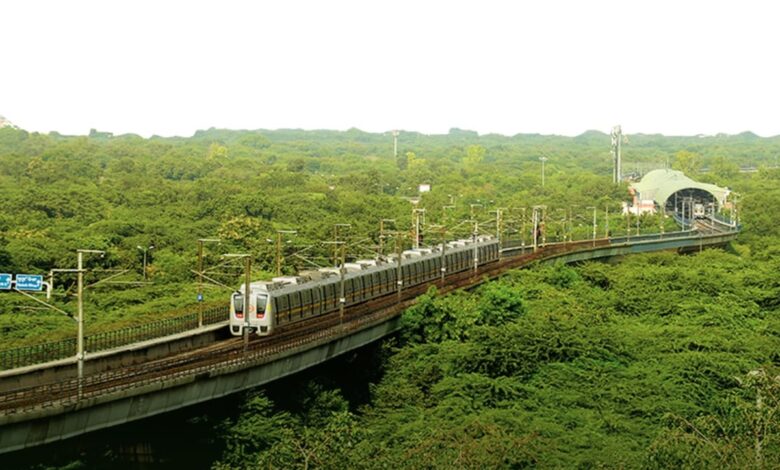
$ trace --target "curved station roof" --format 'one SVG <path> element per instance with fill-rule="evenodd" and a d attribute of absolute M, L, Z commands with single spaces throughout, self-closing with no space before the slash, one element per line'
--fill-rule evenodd
<path fill-rule="evenodd" d="M 676 193 L 683 190 L 696 189 L 707 192 L 712 195 L 719 205 L 723 205 L 730 190 L 727 188 L 723 188 L 712 184 L 697 182 L 684 175 L 681 171 L 665 169 L 661 169 L 651 171 L 644 176 L 641 181 L 630 184 L 636 193 L 639 200 L 652 200 L 660 206 L 665 206 L 668 199 Z"/>

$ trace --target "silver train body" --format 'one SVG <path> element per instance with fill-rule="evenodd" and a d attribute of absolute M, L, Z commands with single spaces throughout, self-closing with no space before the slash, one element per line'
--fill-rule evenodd
<path fill-rule="evenodd" d="M 262 336 L 271 335 L 276 328 L 339 310 L 340 296 L 340 276 L 338 268 L 326 268 L 315 271 L 302 272 L 297 276 L 280 277 L 267 281 L 251 282 L 248 308 L 244 308 L 245 285 L 231 296 L 229 329 L 232 335 L 241 336 L 247 324 L 244 314 L 248 316 L 248 328 Z M 499 260 L 499 243 L 490 237 L 479 237 L 475 240 L 460 240 L 447 243 L 442 257 L 441 246 L 404 251 L 401 258 L 401 281 L 403 290 L 439 279 L 444 268 L 445 277 Z M 389 262 L 362 260 L 345 264 L 344 287 L 344 301 L 346 307 L 394 293 L 398 290 L 398 266 L 393 256 Z"/>

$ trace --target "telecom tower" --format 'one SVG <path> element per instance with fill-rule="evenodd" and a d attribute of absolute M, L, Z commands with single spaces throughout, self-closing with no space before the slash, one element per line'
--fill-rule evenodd
<path fill-rule="evenodd" d="M 397 143 L 399 132 L 398 130 L 393 130 L 392 132 L 394 143 L 394 157 L 397 158 L 398 154 L 398 147 Z"/>
<path fill-rule="evenodd" d="M 613 128 L 611 134 L 611 145 L 612 149 L 611 151 L 614 165 L 613 174 L 613 182 L 616 184 L 620 183 L 622 179 L 621 145 L 622 138 L 623 139 L 621 127 L 622 126 L 618 125 Z"/>

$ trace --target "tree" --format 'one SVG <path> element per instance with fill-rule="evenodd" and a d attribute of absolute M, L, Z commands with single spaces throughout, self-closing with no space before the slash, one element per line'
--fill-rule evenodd
<path fill-rule="evenodd" d="M 691 176 L 697 174 L 702 164 L 702 159 L 700 154 L 684 150 L 676 152 L 672 168 L 681 171 L 688 176 Z"/>

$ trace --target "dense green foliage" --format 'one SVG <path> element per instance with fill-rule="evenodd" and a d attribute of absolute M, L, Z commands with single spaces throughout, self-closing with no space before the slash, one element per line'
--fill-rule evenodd
<path fill-rule="evenodd" d="M 279 469 L 306 463 L 353 468 L 479 468 L 540 466 L 549 467 L 709 468 L 721 464 L 736 467 L 755 467 L 757 432 L 766 468 L 780 465 L 780 429 L 775 413 L 780 410 L 780 382 L 751 374 L 752 370 L 776 377 L 780 342 L 778 262 L 753 262 L 719 250 L 685 258 L 669 253 L 635 256 L 616 266 L 592 263 L 573 268 L 560 265 L 514 272 L 473 292 L 440 297 L 431 292 L 406 313 L 402 344 L 390 358 L 384 378 L 373 388 L 371 405 L 352 414 L 332 405 L 332 390 L 313 396 L 328 398 L 328 407 L 307 408 L 285 426 L 285 436 L 275 435 L 270 443 L 254 440 L 251 449 L 228 449 L 223 463 L 252 469 L 255 461 L 241 461 L 247 454 Z M 250 418 L 266 425 L 291 415 L 266 408 L 253 410 Z M 300 421 L 313 412 L 330 414 L 327 420 L 309 424 Z M 332 445 L 318 444 L 326 432 L 344 439 Z M 242 435 L 246 414 L 229 429 Z M 763 394 L 763 408 L 755 407 L 757 393 Z M 249 401 L 265 403 L 261 395 Z"/>
<path fill-rule="evenodd" d="M 409 468 L 578 467 L 679 468 L 779 466 L 778 387 L 780 225 L 772 209 L 780 202 L 780 172 L 774 168 L 780 140 L 741 136 L 691 137 L 632 136 L 625 148 L 628 169 L 670 164 L 699 179 L 733 187 L 740 195 L 745 232 L 729 251 L 711 251 L 684 257 L 666 253 L 634 256 L 614 265 L 549 266 L 514 272 L 472 291 L 441 296 L 432 290 L 404 314 L 404 334 L 387 346 L 383 377 L 371 386 L 369 403 L 351 401 L 348 391 L 312 382 L 293 404 L 279 404 L 260 391 L 248 396 L 241 413 L 217 428 L 225 449 L 215 468 Z M 35 272 L 74 267 L 76 248 L 106 249 L 106 259 L 88 258 L 89 269 L 131 269 L 118 280 L 141 281 L 142 252 L 135 247 L 154 245 L 146 273 L 153 285 L 108 284 L 88 290 L 88 332 L 156 318 L 163 312 L 191 305 L 195 292 L 196 238 L 220 237 L 222 245 L 206 244 L 208 275 L 235 287 L 240 269 L 223 263 L 219 253 L 251 252 L 255 277 L 271 277 L 276 229 L 297 229 L 284 251 L 286 272 L 308 265 L 292 253 L 306 247 L 306 260 L 328 265 L 332 247 L 316 242 L 333 239 L 333 224 L 349 222 L 350 258 L 370 256 L 378 240 L 379 219 L 394 218 L 398 230 L 410 229 L 410 198 L 419 183 L 431 183 L 433 190 L 420 199 L 429 223 L 444 223 L 453 238 L 467 234 L 472 209 L 486 232 L 493 232 L 491 209 L 507 207 L 504 236 L 520 239 L 527 235 L 520 210 L 539 203 L 549 206 L 547 238 L 590 237 L 591 205 L 598 208 L 600 235 L 604 229 L 603 212 L 609 206 L 613 234 L 624 234 L 625 220 L 616 213 L 626 188 L 610 185 L 609 136 L 594 131 L 572 138 L 532 135 L 486 136 L 455 129 L 443 137 L 401 132 L 399 158 L 392 157 L 392 137 L 356 131 L 203 131 L 188 139 L 105 135 L 96 132 L 87 137 L 32 134 L 0 128 L 0 272 Z M 62 315 L 32 308 L 30 301 L 14 294 L 0 295 L 0 333 L 5 347 L 73 335 L 74 323 Z M 73 277 L 58 277 L 54 304 L 73 312 Z M 639 221 L 641 232 L 653 231 L 666 221 L 647 216 Z M 545 189 L 541 187 L 539 156 L 547 156 Z M 225 292 L 211 287 L 206 299 L 219 300 Z M 92 271 L 89 282 L 112 273 Z M 746 166 L 759 167 L 755 173 L 739 173 Z"/>

